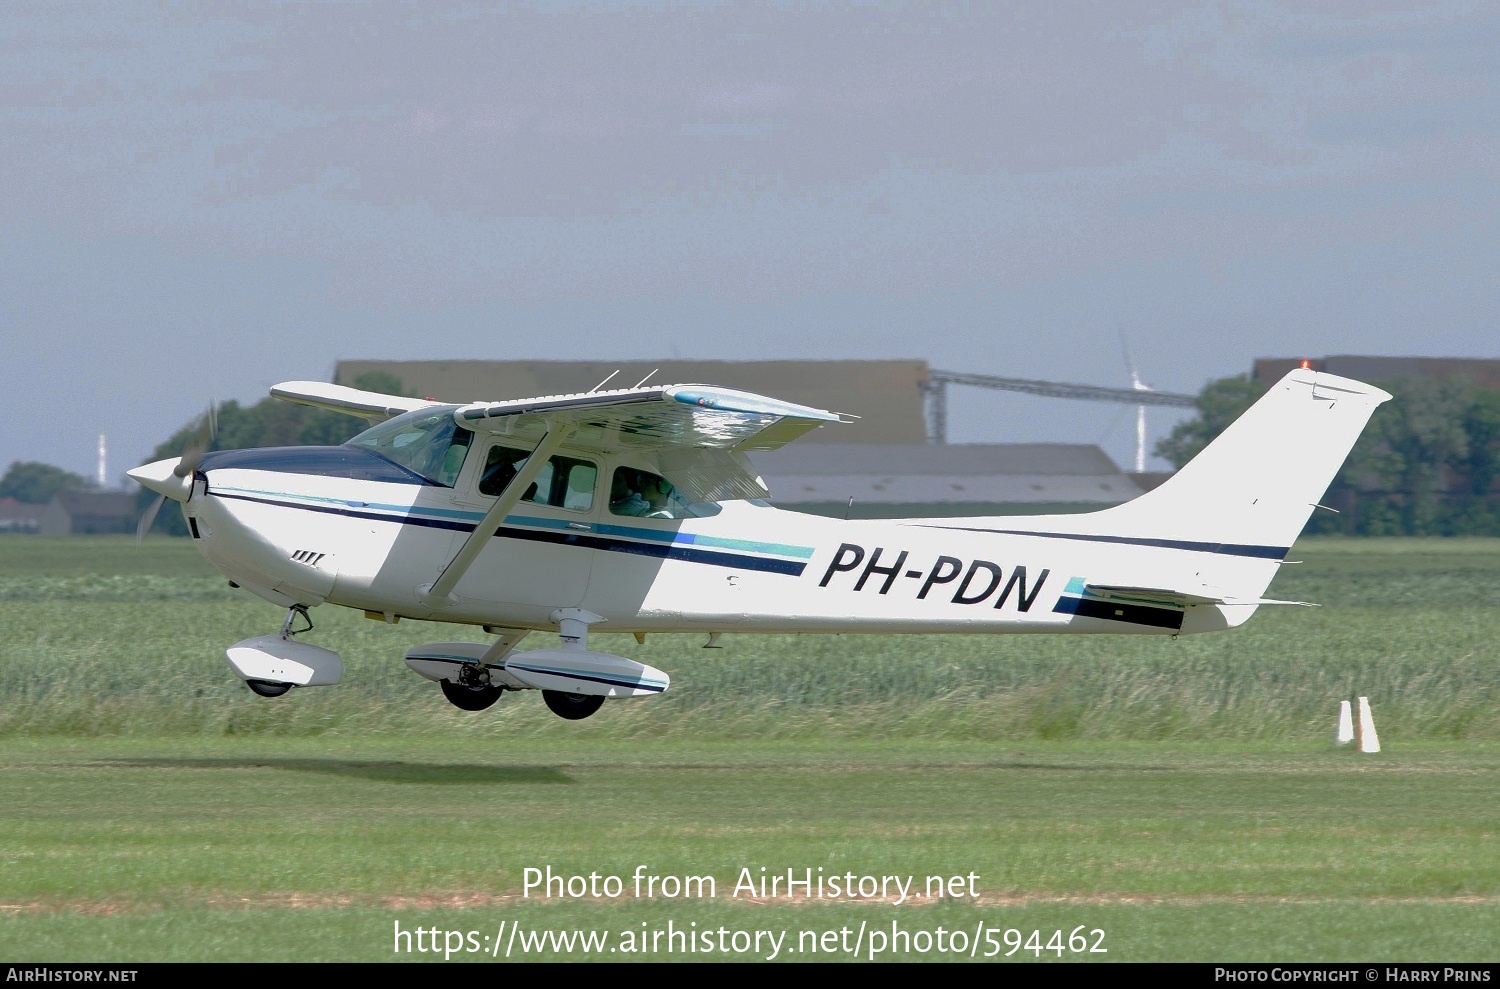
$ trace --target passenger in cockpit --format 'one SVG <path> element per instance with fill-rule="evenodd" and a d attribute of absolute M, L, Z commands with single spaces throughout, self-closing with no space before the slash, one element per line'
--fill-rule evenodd
<path fill-rule="evenodd" d="M 676 517 L 671 505 L 671 499 L 675 490 L 671 483 L 654 473 L 626 467 L 616 469 L 612 481 L 610 513 L 617 515 L 668 519 Z"/>
<path fill-rule="evenodd" d="M 610 510 L 612 514 L 626 516 L 644 516 L 652 507 L 642 494 L 642 472 L 626 467 L 618 467 L 614 473 L 612 480 Z"/>

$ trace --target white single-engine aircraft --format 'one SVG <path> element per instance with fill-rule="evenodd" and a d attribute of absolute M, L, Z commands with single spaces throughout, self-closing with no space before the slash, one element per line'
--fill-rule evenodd
<path fill-rule="evenodd" d="M 1303 368 L 1291 372 L 1168 482 L 1130 502 L 1089 514 L 847 521 L 774 509 L 745 452 L 773 449 L 841 416 L 752 394 L 703 385 L 649 387 L 466 405 L 388 396 L 319 382 L 289 382 L 270 390 L 278 398 L 364 417 L 373 425 L 342 446 L 195 452 L 132 469 L 130 477 L 180 505 L 197 548 L 234 585 L 288 610 L 279 632 L 239 642 L 226 651 L 233 671 L 263 697 L 340 680 L 340 655 L 293 637 L 311 628 L 307 610 L 328 602 L 391 623 L 405 618 L 475 625 L 496 636 L 492 643 L 440 642 L 409 649 L 405 661 L 463 710 L 484 710 L 508 690 L 539 689 L 550 710 L 570 720 L 591 716 L 606 698 L 661 694 L 670 682 L 661 670 L 587 647 L 594 626 L 622 632 L 738 632 L 1189 633 L 1235 628 L 1270 600 L 1261 597 L 1375 408 L 1391 396 L 1367 384 Z M 518 653 L 516 644 L 536 629 L 560 633 L 557 647 Z"/>

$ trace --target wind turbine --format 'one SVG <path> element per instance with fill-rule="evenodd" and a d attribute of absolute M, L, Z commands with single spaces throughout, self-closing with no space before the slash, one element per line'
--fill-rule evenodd
<path fill-rule="evenodd" d="M 1134 473 L 1145 473 L 1146 451 L 1146 404 L 1136 404 L 1136 452 Z M 1123 354 L 1131 379 L 1132 389 L 1137 392 L 1150 392 L 1154 389 L 1142 383 L 1131 358 L 1123 329 L 1119 333 Z"/>

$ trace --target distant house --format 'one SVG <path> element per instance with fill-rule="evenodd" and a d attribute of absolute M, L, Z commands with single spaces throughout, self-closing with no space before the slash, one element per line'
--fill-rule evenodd
<path fill-rule="evenodd" d="M 1144 491 L 1097 446 L 1081 444 L 962 444 L 934 445 L 832 444 L 796 445 L 749 455 L 772 493 L 771 501 L 779 507 L 837 517 L 879 518 L 1061 513 L 1092 511 L 1136 498 Z"/>
<path fill-rule="evenodd" d="M 134 494 L 118 492 L 66 492 L 57 494 L 43 509 L 40 524 L 40 534 L 51 535 L 112 533 L 126 533 L 135 531 L 137 520 L 136 498 Z"/>
<path fill-rule="evenodd" d="M 9 498 L 0 499 L 0 533 L 39 533 L 45 506 L 25 503 Z"/>

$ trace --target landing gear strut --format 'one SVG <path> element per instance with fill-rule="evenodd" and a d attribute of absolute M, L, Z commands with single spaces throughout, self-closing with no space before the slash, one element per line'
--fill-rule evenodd
<path fill-rule="evenodd" d="M 306 605 L 296 604 L 289 608 L 281 630 L 281 638 L 285 640 L 293 636 L 312 630 L 314 626 L 311 620 Z M 303 628 L 294 628 L 295 620 L 300 617 L 305 624 Z"/>

